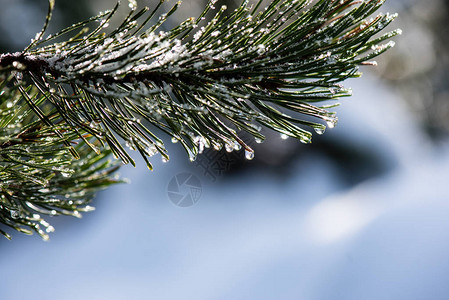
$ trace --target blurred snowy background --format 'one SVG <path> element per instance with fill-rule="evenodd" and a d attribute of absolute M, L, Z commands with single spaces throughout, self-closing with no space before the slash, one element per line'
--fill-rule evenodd
<path fill-rule="evenodd" d="M 14 233 L 12 242 L 0 238 L 0 299 L 16 300 L 23 299 L 45 300 L 60 299 L 188 299 L 205 300 L 246 299 L 318 300 L 339 299 L 449 299 L 449 25 L 449 1 L 389 0 L 381 11 L 400 12 L 400 17 L 390 28 L 402 27 L 404 34 L 396 39 L 396 47 L 380 59 L 378 68 L 364 68 L 364 78 L 346 82 L 345 86 L 353 88 L 354 96 L 343 100 L 338 112 L 340 121 L 337 127 L 314 139 L 312 146 L 273 135 L 268 142 L 256 146 L 256 158 L 249 163 L 235 155 L 226 160 L 226 172 L 219 172 L 206 156 L 191 164 L 179 145 L 167 142 L 171 155 L 171 162 L 164 164 L 153 158 L 156 171 L 148 172 L 141 161 L 138 168 L 124 167 L 120 173 L 131 180 L 131 184 L 117 186 L 100 193 L 94 202 L 96 212 L 85 214 L 82 220 L 61 217 L 50 220 L 57 229 L 47 244 L 35 236 L 29 237 Z M 46 11 L 46 1 L 24 0 L 0 0 L 0 51 L 21 50 L 41 27 Z M 116 0 L 92 1 L 57 0 L 53 31 L 113 6 Z M 189 208 L 179 208 L 169 201 L 167 187 L 172 177 L 183 172 L 194 174 L 202 184 L 199 202 Z M 203 3 L 186 0 L 178 15 L 180 19 L 197 14 Z M 140 5 L 152 5 L 151 0 L 137 0 Z"/>

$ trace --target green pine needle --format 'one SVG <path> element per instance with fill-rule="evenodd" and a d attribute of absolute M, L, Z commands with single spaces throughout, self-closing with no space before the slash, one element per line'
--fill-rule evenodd
<path fill-rule="evenodd" d="M 68 195 L 67 199 L 114 182 L 108 175 L 114 171 L 101 162 L 110 151 L 124 163 L 135 164 L 126 148 L 138 151 L 152 170 L 149 157 L 159 153 L 165 161 L 169 158 L 163 142 L 157 133 L 161 131 L 182 144 L 192 160 L 207 147 L 245 150 L 251 158 L 253 151 L 238 135 L 244 130 L 258 140 L 266 138 L 259 132 L 263 126 L 306 143 L 310 143 L 313 131 L 319 134 L 336 125 L 337 118 L 331 108 L 337 105 L 336 99 L 350 95 L 350 91 L 340 84 L 348 78 L 360 76 L 359 65 L 374 65 L 373 59 L 393 46 L 393 42 L 386 42 L 401 30 L 380 34 L 397 16 L 388 14 L 371 17 L 383 4 L 385 0 L 321 0 L 317 1 L 295 0 L 274 0 L 265 8 L 262 0 L 252 4 L 245 0 L 235 11 L 228 12 L 226 7 L 215 8 L 216 0 L 211 0 L 198 18 L 190 18 L 168 31 L 162 31 L 161 27 L 179 6 L 179 1 L 166 13 L 159 13 L 163 0 L 151 11 L 147 8 L 137 11 L 135 1 L 129 1 L 130 12 L 123 22 L 113 30 L 107 28 L 118 7 L 44 38 L 54 4 L 52 0 L 44 28 L 23 52 L 1 55 L 0 64 L 3 83 L 1 126 L 5 131 L 0 137 L 2 193 L 1 222 L 16 229 L 44 222 L 27 213 L 32 210 L 70 214 L 80 210 L 75 206 L 67 207 L 64 199 L 55 200 L 56 195 Z M 45 190 L 30 207 L 28 203 L 34 192 Z M 83 173 L 85 163 L 95 169 L 94 173 Z M 69 169 L 74 171 L 71 179 L 61 176 Z M 19 218 L 10 219 L 19 210 Z M 72 146 L 75 139 L 79 146 Z M 13 190 L 14 184 L 21 187 Z"/>
<path fill-rule="evenodd" d="M 113 175 L 118 168 L 118 164 L 107 159 L 111 151 L 106 147 L 100 152 L 90 137 L 88 133 L 73 128 L 59 115 L 57 110 L 45 103 L 47 95 L 40 95 L 36 88 L 30 86 L 26 87 L 17 80 L 17 74 L 5 77 L 6 69 L 1 69 L 0 74 L 0 129 L 0 223 L 24 233 L 30 234 L 35 230 L 45 241 L 54 229 L 41 215 L 70 215 L 81 218 L 80 212 L 94 209 L 88 205 L 95 192 L 112 184 L 122 182 Z M 10 238 L 10 234 L 0 230 L 5 237 Z"/>

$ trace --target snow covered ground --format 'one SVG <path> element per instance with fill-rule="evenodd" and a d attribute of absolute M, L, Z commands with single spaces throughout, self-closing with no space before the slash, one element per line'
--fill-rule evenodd
<path fill-rule="evenodd" d="M 54 219 L 56 230 L 47 244 L 35 237 L 25 237 L 15 234 L 12 242 L 0 240 L 0 291 L 1 299 L 163 299 L 286 299 L 322 300 L 335 299 L 449 299 L 449 186 L 449 145 L 434 147 L 396 96 L 376 78 L 367 75 L 363 78 L 347 83 L 354 88 L 354 97 L 345 100 L 339 111 L 340 124 L 325 134 L 335 138 L 343 138 L 348 144 L 369 147 L 392 165 L 392 169 L 382 176 L 372 178 L 348 189 L 342 188 L 336 165 L 317 153 L 295 164 L 292 169 L 309 169 L 306 177 L 301 171 L 282 181 L 272 179 L 267 173 L 250 170 L 226 180 L 213 182 L 201 175 L 200 169 L 185 165 L 186 155 L 173 155 L 169 164 L 156 163 L 154 172 L 150 173 L 140 163 L 140 168 L 125 167 L 122 174 L 132 180 L 131 184 L 114 187 L 100 194 L 96 202 L 97 211 L 85 215 L 83 220 Z M 167 184 L 173 176 L 182 171 L 192 172 L 202 181 L 201 200 L 191 208 L 178 208 L 167 197 Z"/>

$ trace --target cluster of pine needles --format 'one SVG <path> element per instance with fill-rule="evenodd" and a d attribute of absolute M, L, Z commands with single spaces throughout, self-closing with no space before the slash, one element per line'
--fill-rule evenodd
<path fill-rule="evenodd" d="M 138 151 L 152 170 L 150 157 L 160 155 L 165 162 L 169 159 L 161 134 L 182 145 L 192 161 L 206 148 L 246 151 L 247 159 L 253 159 L 254 151 L 240 137 L 242 132 L 250 133 L 259 143 L 265 138 L 260 129 L 266 127 L 309 144 L 313 133 L 321 134 L 336 124 L 338 118 L 331 109 L 337 105 L 337 99 L 351 94 L 342 84 L 346 79 L 360 76 L 360 65 L 375 65 L 374 58 L 394 45 L 389 40 L 401 30 L 381 34 L 383 30 L 396 16 L 385 14 L 372 15 L 383 5 L 384 0 L 272 0 L 265 8 L 262 0 L 252 3 L 245 1 L 232 12 L 211 0 L 197 18 L 190 18 L 166 32 L 162 28 L 181 3 L 177 3 L 167 12 L 161 13 L 162 0 L 152 9 L 137 9 L 136 1 L 129 1 L 129 13 L 115 29 L 107 27 L 119 6 L 51 35 L 45 35 L 53 10 L 55 0 L 49 0 L 49 9 L 44 27 L 23 51 L 0 55 L 0 223 L 26 233 L 35 231 L 46 240 L 53 227 L 41 216 L 62 214 L 80 216 L 80 212 L 93 209 L 88 204 L 96 191 L 119 181 L 115 174 L 119 161 L 136 165 L 128 150 Z M 10 234 L 0 229 L 0 233 L 10 239 Z M 109 160 L 111 154 L 118 160 Z"/>

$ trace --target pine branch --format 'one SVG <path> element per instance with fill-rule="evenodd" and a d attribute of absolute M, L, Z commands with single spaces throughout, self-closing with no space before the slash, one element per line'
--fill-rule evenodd
<path fill-rule="evenodd" d="M 393 46 L 393 42 L 384 42 L 398 34 L 400 30 L 379 34 L 396 16 L 382 13 L 368 20 L 385 0 L 324 0 L 316 1 L 294 0 L 274 0 L 263 9 L 261 0 L 251 5 L 245 0 L 235 11 L 225 14 L 226 6 L 215 9 L 215 0 L 211 0 L 197 19 L 190 18 L 167 32 L 160 28 L 181 4 L 177 2 L 170 11 L 157 16 L 163 0 L 151 11 L 147 8 L 137 11 L 135 1 L 129 1 L 130 12 L 121 25 L 108 33 L 106 28 L 119 7 L 43 38 L 54 4 L 51 0 L 44 28 L 24 51 L 0 56 L 3 89 L 10 90 L 8 95 L 2 96 L 2 107 L 6 107 L 4 117 L 12 114 L 11 109 L 17 109 L 15 123 L 25 127 L 3 134 L 0 176 L 7 176 L 12 169 L 16 173 L 2 191 L 2 203 L 20 203 L 20 207 L 37 210 L 26 202 L 27 196 L 39 189 L 67 189 L 73 179 L 64 180 L 48 161 L 56 157 L 64 157 L 56 166 L 72 169 L 83 183 L 94 174 L 99 181 L 114 182 L 109 176 L 114 170 L 102 171 L 108 165 L 102 165 L 94 173 L 84 174 L 82 166 L 75 158 L 84 163 L 86 158 L 94 167 L 111 152 L 124 163 L 136 165 L 121 142 L 130 149 L 138 151 L 152 170 L 149 157 L 159 153 L 165 161 L 169 156 L 155 128 L 169 135 L 173 142 L 181 142 L 192 160 L 207 147 L 231 150 L 244 148 L 248 160 L 253 157 L 253 151 L 238 135 L 245 130 L 260 142 L 265 138 L 259 130 L 264 126 L 307 143 L 311 142 L 312 131 L 320 134 L 337 123 L 337 116 L 329 109 L 339 104 L 334 100 L 351 94 L 340 84 L 348 78 L 360 76 L 359 65 L 375 65 L 371 60 Z M 42 162 L 25 165 L 23 146 L 29 138 Z M 25 167 L 38 169 L 42 173 L 32 190 L 33 179 L 18 174 L 35 174 L 18 170 Z M 0 221 L 15 226 L 18 221 L 10 221 L 15 209 L 5 209 L 6 205 L 0 208 L 4 217 Z M 27 187 L 24 195 L 10 189 L 18 178 L 24 181 L 18 185 Z M 63 206 L 49 209 L 44 205 L 44 210 L 72 214 L 75 208 L 68 210 Z M 17 97 L 22 105 L 9 107 L 11 97 Z M 58 179 L 44 188 L 46 176 Z M 85 187 L 75 188 L 69 187 L 73 193 L 85 192 Z M 39 201 L 47 202 L 52 196 L 44 193 Z M 35 116 L 25 122 L 23 114 Z M 75 147 L 70 145 L 75 139 L 81 143 Z M 52 142 L 44 143 L 49 136 Z M 87 25 L 95 28 L 89 32 Z M 61 205 L 66 201 L 54 201 Z"/>
<path fill-rule="evenodd" d="M 118 182 L 118 179 L 111 177 L 119 166 L 107 160 L 110 150 L 106 148 L 101 152 L 96 153 L 90 150 L 87 134 L 73 128 L 65 123 L 56 110 L 45 104 L 47 94 L 41 96 L 36 89 L 30 86 L 26 87 L 16 79 L 17 74 L 5 76 L 6 72 L 3 68 L 0 72 L 0 107 L 1 111 L 0 118 L 0 193 L 0 222 L 21 232 L 29 234 L 34 230 L 44 239 L 48 239 L 48 233 L 54 230 L 52 226 L 39 215 L 42 214 L 54 216 L 63 214 L 81 217 L 80 212 L 93 210 L 88 204 L 97 190 Z M 0 230 L 5 237 L 10 238 L 9 234 Z M 85 143 L 78 137 L 81 132 Z M 76 153 L 78 159 L 73 159 Z"/>

